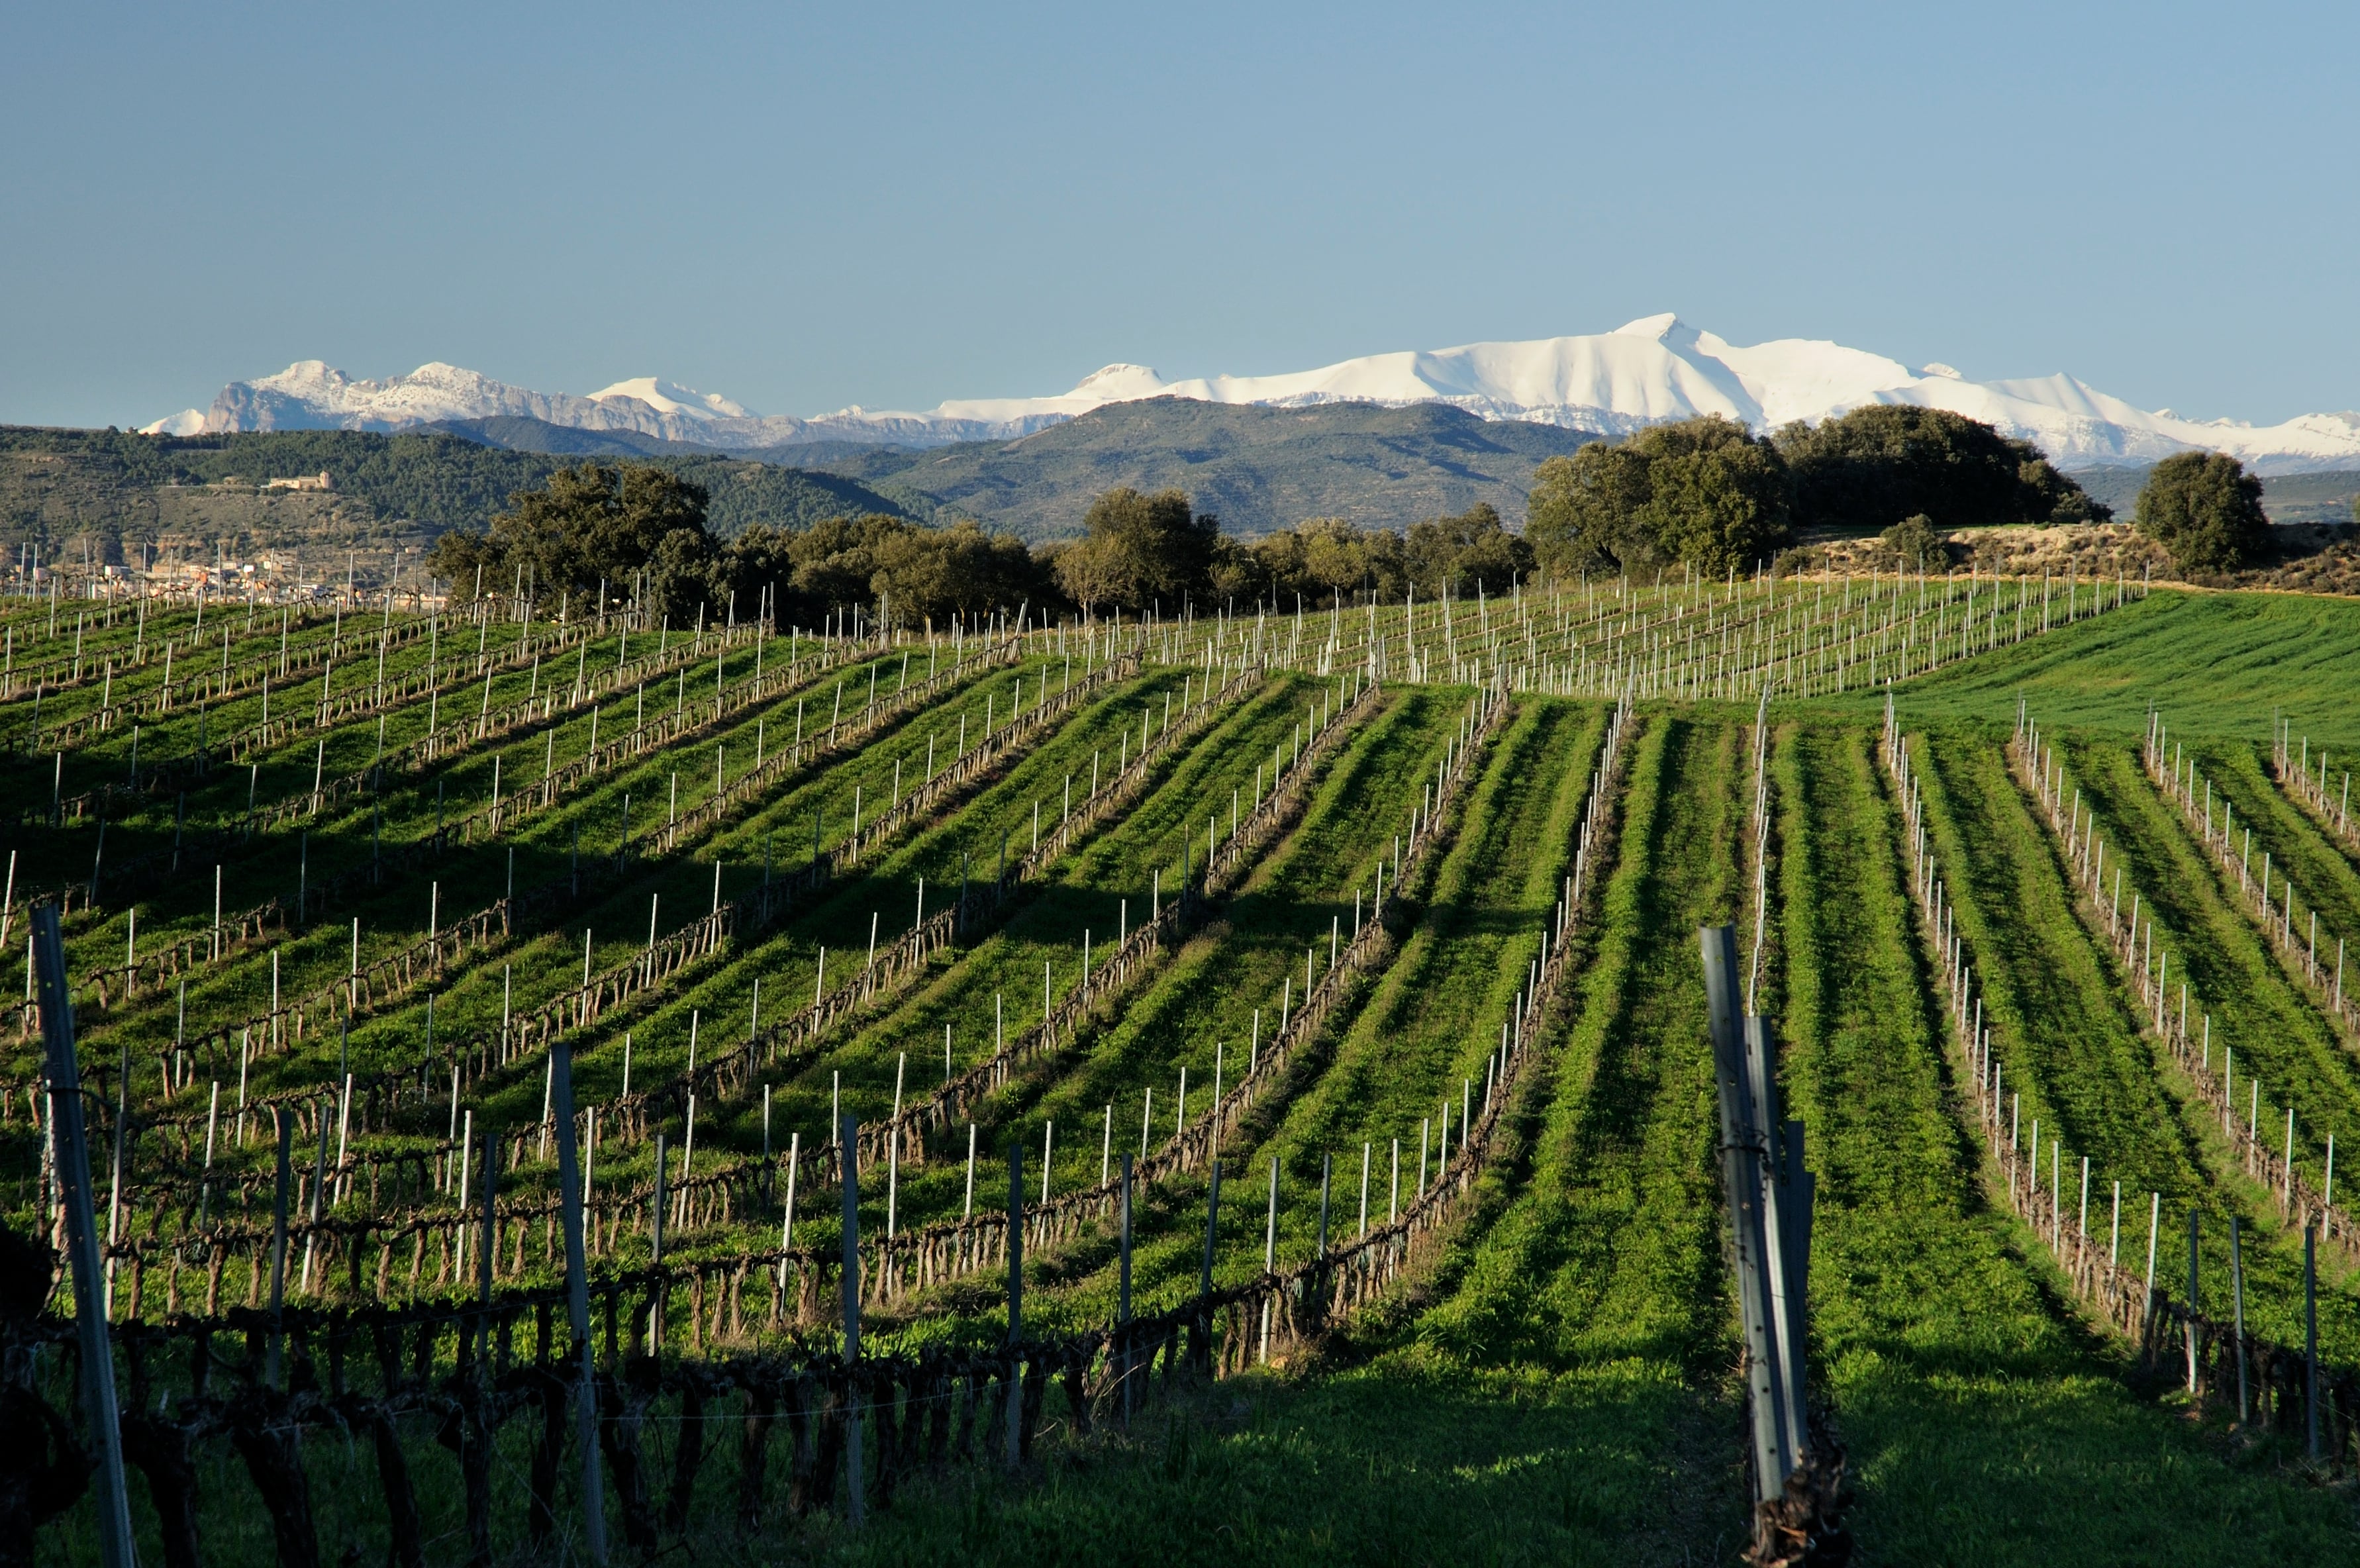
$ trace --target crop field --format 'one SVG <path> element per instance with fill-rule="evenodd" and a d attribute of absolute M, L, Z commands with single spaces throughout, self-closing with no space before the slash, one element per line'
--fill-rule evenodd
<path fill-rule="evenodd" d="M 1699 928 L 1734 926 L 1741 1006 L 1770 1021 L 1777 1094 L 1814 1180 L 1802 1319 L 1813 1453 L 1840 1455 L 1855 1561 L 1922 1563 L 2320 1563 L 2360 1558 L 2360 852 L 2343 778 L 2359 745 L 2360 612 L 2333 600 L 1961 574 L 1590 583 L 1469 600 L 1043 622 L 1035 610 L 914 628 L 851 610 L 808 627 L 734 613 L 697 626 L 489 599 L 468 608 L 52 600 L 0 603 L 0 785 L 8 833 L 0 967 L 11 1007 L 0 1064 L 0 1563 L 99 1563 L 108 1445 L 88 1413 L 104 1367 L 137 1552 L 163 1563 L 715 1562 L 1741 1562 L 1756 1538 L 1746 1336 Z"/>

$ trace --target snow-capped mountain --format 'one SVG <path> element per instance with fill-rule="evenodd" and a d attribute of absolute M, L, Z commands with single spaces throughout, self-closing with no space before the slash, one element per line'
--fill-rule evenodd
<path fill-rule="evenodd" d="M 856 407 L 813 419 L 762 416 L 719 394 L 705 394 L 655 376 L 625 379 L 588 396 L 532 391 L 437 361 L 385 380 L 357 379 L 320 361 L 300 361 L 274 376 L 227 385 L 207 410 L 187 409 L 143 428 L 143 433 L 185 435 L 211 431 L 336 429 L 388 432 L 441 421 L 519 415 L 569 428 L 634 432 L 738 452 L 831 439 L 882 445 L 927 446 L 1022 435 L 1120 397 L 1077 390 L 1065 397 L 1014 401 L 1042 411 L 984 419 L 963 416 L 949 403 L 929 414 L 871 412 Z M 1153 396 L 1153 386 L 1127 396 Z"/>
<path fill-rule="evenodd" d="M 1891 358 L 1819 340 L 1790 339 L 1738 346 L 1667 314 L 1639 319 L 1612 332 L 1365 356 L 1300 373 L 1167 381 L 1144 365 L 1111 364 L 1058 397 L 950 400 L 924 412 L 874 411 L 855 407 L 809 419 L 760 415 L 730 399 L 649 376 L 620 381 L 587 397 L 534 392 L 438 362 L 386 380 L 355 380 L 319 361 L 301 362 L 273 376 L 226 386 L 205 413 L 190 409 L 146 428 L 152 433 L 309 428 L 389 430 L 441 420 L 517 414 L 577 429 L 629 430 L 741 452 L 828 440 L 917 447 L 1022 436 L 1109 403 L 1162 397 L 1285 407 L 1339 401 L 1451 404 L 1486 419 L 1524 419 L 1617 436 L 1658 421 L 1715 412 L 1765 430 L 1795 419 L 1816 420 L 1868 403 L 1908 403 L 1953 410 L 2038 444 L 2064 467 L 2148 463 L 2180 450 L 2213 449 L 2234 454 L 2266 474 L 2360 465 L 2360 412 L 2310 414 L 2267 428 L 2140 409 L 2069 376 L 1977 382 L 1939 363 L 1913 369 Z"/>
<path fill-rule="evenodd" d="M 604 402 L 612 399 L 631 399 L 643 403 L 661 413 L 678 415 L 695 419 L 745 419 L 753 417 L 744 406 L 718 394 L 705 394 L 657 377 L 637 377 L 619 381 L 588 396 L 592 401 Z"/>

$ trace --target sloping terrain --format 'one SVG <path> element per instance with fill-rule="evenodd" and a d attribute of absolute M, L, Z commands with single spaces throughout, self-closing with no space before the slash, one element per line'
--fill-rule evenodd
<path fill-rule="evenodd" d="M 1344 517 L 1362 526 L 1397 528 L 1488 501 L 1512 522 L 1521 523 L 1532 471 L 1545 458 L 1575 451 L 1595 435 L 1524 421 L 1487 421 L 1447 405 L 1424 404 L 1396 408 L 1353 402 L 1285 408 L 1159 398 L 1109 405 L 1019 440 L 913 452 L 880 451 L 828 463 L 830 472 L 922 493 L 944 507 L 1035 541 L 1077 534 L 1091 497 L 1113 485 L 1185 489 L 1230 533 L 1250 536 L 1286 528 L 1315 517 Z"/>

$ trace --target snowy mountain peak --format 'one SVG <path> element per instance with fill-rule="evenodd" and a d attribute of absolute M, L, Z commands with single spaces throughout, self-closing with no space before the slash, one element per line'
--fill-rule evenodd
<path fill-rule="evenodd" d="M 319 428 L 389 430 L 441 421 L 514 415 L 585 430 L 628 430 L 735 452 L 760 452 L 822 441 L 913 447 L 1021 437 L 1110 403 L 1164 397 L 1281 408 L 1354 401 L 1391 406 L 1441 402 L 1487 419 L 1522 419 L 1618 437 L 1659 421 L 1712 413 L 1765 431 L 1795 420 L 1816 421 L 1872 402 L 1948 408 L 2035 443 L 2065 466 L 2146 463 L 2191 448 L 2227 451 L 2266 473 L 2360 466 L 2360 414 L 2311 414 L 2262 429 L 2226 419 L 2200 422 L 2133 406 L 2068 375 L 1974 382 L 1939 361 L 1914 369 L 1895 359 L 1823 340 L 1795 338 L 1737 345 L 1667 312 L 1634 320 L 1610 332 L 1382 353 L 1296 372 L 1166 380 L 1148 365 L 1107 364 L 1060 395 L 949 400 L 922 412 L 852 408 L 810 419 L 759 415 L 728 398 L 650 376 L 616 382 L 587 397 L 531 391 L 438 361 L 383 380 L 356 379 L 320 360 L 300 361 L 274 375 L 225 387 L 202 418 L 192 408 L 147 427 L 153 433 Z"/>
<path fill-rule="evenodd" d="M 1637 319 L 1616 328 L 1611 335 L 1618 337 L 1630 337 L 1662 342 L 1677 331 L 1686 330 L 1692 340 L 1695 334 L 1692 329 L 1685 329 L 1685 325 L 1675 313 L 1666 312 Z"/>
<path fill-rule="evenodd" d="M 1156 371 L 1150 367 L 1124 363 L 1115 363 L 1104 366 L 1078 382 L 1069 396 L 1092 396 L 1112 400 L 1124 400 L 1154 396 L 1165 390 L 1165 383 Z"/>
<path fill-rule="evenodd" d="M 705 394 L 652 376 L 618 381 L 587 396 L 595 402 L 628 397 L 645 404 L 661 413 L 680 415 L 694 419 L 744 419 L 756 417 L 748 408 L 719 394 Z"/>

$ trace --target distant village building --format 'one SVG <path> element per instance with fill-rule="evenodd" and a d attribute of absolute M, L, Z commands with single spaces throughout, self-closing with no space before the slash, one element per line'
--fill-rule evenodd
<path fill-rule="evenodd" d="M 265 486 L 266 490 L 328 491 L 333 488 L 329 474 L 323 471 L 317 474 L 281 478 L 276 477 L 268 480 Z"/>

